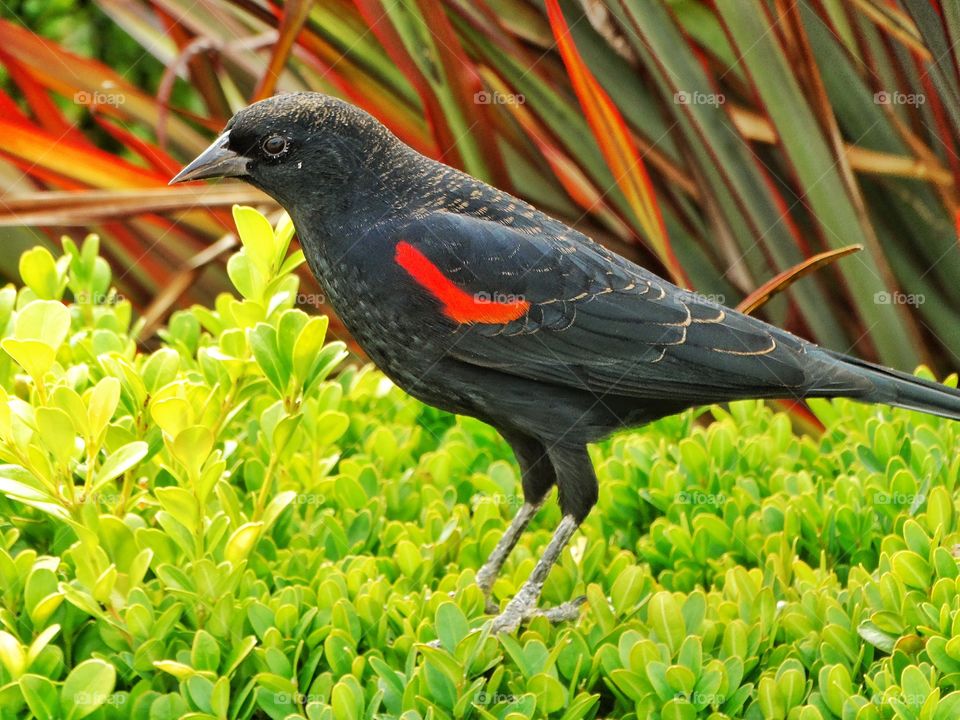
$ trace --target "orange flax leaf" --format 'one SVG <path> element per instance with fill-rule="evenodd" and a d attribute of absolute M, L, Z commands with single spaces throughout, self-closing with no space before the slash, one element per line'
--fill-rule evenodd
<path fill-rule="evenodd" d="M 419 109 L 415 112 L 367 74 L 359 69 L 309 30 L 301 34 L 298 44 L 307 51 L 297 58 L 309 68 L 318 73 L 317 83 L 326 82 L 333 86 L 341 96 L 375 116 L 402 140 L 419 152 L 433 158 L 438 157 L 439 153 L 435 140 L 419 117 Z"/>
<path fill-rule="evenodd" d="M 120 127 L 114 122 L 109 121 L 98 112 L 92 112 L 91 116 L 96 123 L 108 133 L 143 160 L 155 171 L 163 175 L 174 175 L 182 168 L 183 164 L 170 156 L 160 148 L 147 142 L 128 130 Z"/>
<path fill-rule="evenodd" d="M 750 314 L 760 307 L 777 294 L 785 290 L 796 281 L 808 274 L 834 261 L 863 249 L 862 245 L 856 244 L 833 250 L 823 252 L 813 256 L 773 277 L 751 293 L 739 303 L 736 309 L 746 314 Z"/>
<path fill-rule="evenodd" d="M 493 106 L 476 102 L 477 94 L 484 89 L 475 66 L 468 57 L 448 17 L 445 6 L 432 0 L 417 0 L 420 12 L 436 41 L 437 54 L 456 101 L 465 117 L 471 123 L 469 133 L 475 137 L 482 153 L 485 167 L 489 170 L 492 181 L 503 189 L 512 190 L 511 179 L 503 162 L 492 122 Z"/>
<path fill-rule="evenodd" d="M 137 167 L 106 152 L 79 144 L 66 137 L 59 138 L 39 129 L 0 118 L 0 135 L 4 140 L 0 147 L 0 155 L 13 159 L 30 174 L 40 176 L 39 170 L 64 179 L 73 186 L 77 184 L 106 188 L 137 187 L 153 187 L 165 185 L 168 178 L 160 174 Z"/>
<path fill-rule="evenodd" d="M 821 421 L 812 413 L 803 400 L 775 400 L 774 403 L 779 406 L 789 413 L 794 421 L 799 427 L 801 431 L 813 435 L 818 435 L 824 431 L 825 427 Z"/>
<path fill-rule="evenodd" d="M 311 0 L 287 0 L 282 9 L 277 7 L 276 3 L 271 3 L 271 9 L 280 16 L 277 41 L 273 44 L 273 50 L 268 64 L 251 98 L 251 103 L 267 98 L 273 94 L 280 76 L 284 69 L 298 35 L 307 19 L 311 4 Z"/>
<path fill-rule="evenodd" d="M 386 13 L 380 0 L 354 0 L 356 7 L 363 18 L 395 64 L 406 77 L 419 96 L 424 107 L 424 114 L 436 140 L 440 153 L 438 159 L 455 167 L 462 167 L 462 159 L 456 147 L 456 140 L 447 123 L 440 103 L 414 61 L 408 54 L 399 33 L 387 19 Z"/>
<path fill-rule="evenodd" d="M 16 103 L 7 93 L 0 89 L 0 117 L 3 117 L 12 122 L 14 121 L 28 125 L 33 124 L 30 120 L 22 111 Z"/>
<path fill-rule="evenodd" d="M 105 103 L 98 105 L 101 112 L 128 120 L 135 119 L 152 126 L 156 124 L 159 105 L 157 99 L 139 89 L 105 64 L 68 52 L 54 43 L 10 22 L 0 19 L 0 46 L 20 63 L 23 68 L 41 85 L 65 97 L 90 102 L 96 100 L 99 94 L 104 95 Z M 197 151 L 205 146 L 207 139 L 178 118 L 175 127 L 178 146 Z"/>
<path fill-rule="evenodd" d="M 548 17 L 560 54 L 567 69 L 574 90 L 584 111 L 586 118 L 618 184 L 640 223 L 647 240 L 679 285 L 690 286 L 686 274 L 673 252 L 646 167 L 620 112 L 587 67 L 573 41 L 557 0 L 546 0 Z"/>
<path fill-rule="evenodd" d="M 534 144 L 554 173 L 558 181 L 578 206 L 587 210 L 600 210 L 600 212 L 610 212 L 603 197 L 596 187 L 575 163 L 557 147 L 543 127 L 526 107 L 518 103 L 511 103 L 507 107 L 530 141 Z M 484 73 L 488 84 L 497 92 L 508 94 L 510 89 L 491 73 Z"/>
<path fill-rule="evenodd" d="M 32 113 L 42 128 L 58 137 L 66 135 L 80 144 L 93 147 L 92 143 L 66 119 L 48 94 L 46 88 L 36 81 L 22 65 L 6 52 L 0 49 L 0 61 L 22 93 Z"/>

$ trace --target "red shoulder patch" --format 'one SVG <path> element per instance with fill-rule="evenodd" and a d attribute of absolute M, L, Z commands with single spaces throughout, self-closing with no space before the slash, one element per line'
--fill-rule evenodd
<path fill-rule="evenodd" d="M 459 323 L 477 323 L 504 324 L 517 319 L 527 312 L 530 303 L 521 299 L 509 299 L 500 302 L 493 293 L 483 293 L 471 294 L 458 287 L 441 272 L 422 252 L 406 241 L 400 241 L 396 247 L 395 260 L 415 281 L 442 303 L 445 316 Z"/>

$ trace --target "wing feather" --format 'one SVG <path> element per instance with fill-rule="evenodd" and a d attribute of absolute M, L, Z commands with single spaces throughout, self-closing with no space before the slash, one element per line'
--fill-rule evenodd
<path fill-rule="evenodd" d="M 467 322 L 456 326 L 450 353 L 460 361 L 534 380 L 583 388 L 594 393 L 643 398 L 690 399 L 699 402 L 799 392 L 811 381 L 805 368 L 806 342 L 772 326 L 674 286 L 558 222 L 537 218 L 543 232 L 530 235 L 492 220 L 439 211 L 401 229 L 400 238 L 413 245 L 448 278 L 468 293 L 520 298 L 530 306 L 523 316 L 506 323 Z"/>

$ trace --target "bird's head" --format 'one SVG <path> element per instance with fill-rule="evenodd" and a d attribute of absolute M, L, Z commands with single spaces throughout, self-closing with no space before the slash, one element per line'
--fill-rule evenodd
<path fill-rule="evenodd" d="M 309 196 L 339 194 L 368 166 L 371 157 L 375 157 L 398 141 L 383 126 L 364 111 L 340 100 L 318 93 L 293 93 L 276 96 L 253 104 L 236 113 L 216 140 L 171 180 L 170 184 L 198 179 L 233 177 L 240 178 L 261 189 L 288 208 Z"/>

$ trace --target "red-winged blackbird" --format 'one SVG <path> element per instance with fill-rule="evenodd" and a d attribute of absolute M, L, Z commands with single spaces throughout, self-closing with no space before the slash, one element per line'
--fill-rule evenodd
<path fill-rule="evenodd" d="M 171 181 L 238 176 L 274 197 L 291 215 L 309 264 L 347 328 L 373 361 L 404 390 L 432 406 L 478 418 L 497 428 L 512 447 L 521 468 L 525 503 L 476 579 L 488 599 L 492 583 L 519 536 L 555 484 L 564 517 L 529 579 L 494 621 L 494 631 L 511 631 L 536 610 L 538 596 L 553 562 L 597 500 L 599 486 L 585 446 L 623 427 L 637 426 L 693 406 L 745 398 L 851 397 L 960 419 L 960 392 L 815 346 L 780 329 L 680 289 L 519 200 L 461 172 L 418 154 L 362 110 L 321 94 L 280 95 L 237 112 L 217 141 Z M 577 617 L 578 600 L 543 613 L 556 620 Z"/>

